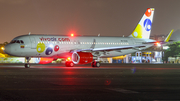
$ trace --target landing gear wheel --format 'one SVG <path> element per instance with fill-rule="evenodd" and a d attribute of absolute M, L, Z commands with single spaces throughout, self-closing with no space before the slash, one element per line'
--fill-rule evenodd
<path fill-rule="evenodd" d="M 70 67 L 73 67 L 74 65 L 73 61 L 72 63 L 71 61 L 69 64 Z"/>
<path fill-rule="evenodd" d="M 75 64 L 71 61 L 69 62 L 67 62 L 65 63 L 66 67 L 73 67 L 74 65 Z"/>
<path fill-rule="evenodd" d="M 95 61 L 96 62 L 92 62 L 91 65 L 93 67 L 100 67 L 100 63 Z"/>
<path fill-rule="evenodd" d="M 26 60 L 25 68 L 30 68 L 30 66 L 29 62 L 31 59 L 31 57 L 26 57 L 25 56 Z"/>
<path fill-rule="evenodd" d="M 94 65 L 94 62 L 92 62 L 91 65 L 92 67 L 96 67 Z"/>
<path fill-rule="evenodd" d="M 96 62 L 96 67 L 100 67 L 100 63 L 98 62 Z"/>
<path fill-rule="evenodd" d="M 30 68 L 30 64 L 25 64 L 25 68 Z"/>

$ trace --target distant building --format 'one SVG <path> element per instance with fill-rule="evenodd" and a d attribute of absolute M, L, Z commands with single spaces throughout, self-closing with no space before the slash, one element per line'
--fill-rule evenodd
<path fill-rule="evenodd" d="M 152 39 L 158 41 L 164 41 L 166 37 L 166 35 L 154 35 L 149 37 L 151 38 L 149 39 Z"/>

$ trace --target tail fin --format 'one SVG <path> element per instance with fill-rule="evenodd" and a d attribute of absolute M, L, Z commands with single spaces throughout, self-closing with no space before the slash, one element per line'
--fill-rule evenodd
<path fill-rule="evenodd" d="M 151 31 L 151 27 L 153 19 L 154 12 L 154 8 L 148 8 L 138 24 L 135 29 L 129 37 L 139 38 L 148 39 L 149 39 Z"/>

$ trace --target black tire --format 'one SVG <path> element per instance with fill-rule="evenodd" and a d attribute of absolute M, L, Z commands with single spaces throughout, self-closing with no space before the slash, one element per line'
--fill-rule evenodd
<path fill-rule="evenodd" d="M 71 61 L 72 62 L 67 62 L 65 63 L 66 67 L 73 67 L 74 65 L 75 64 Z"/>
<path fill-rule="evenodd" d="M 96 67 L 94 65 L 94 62 L 92 62 L 91 65 L 92 67 Z"/>
<path fill-rule="evenodd" d="M 100 67 L 100 63 L 98 62 L 96 62 L 96 67 Z"/>
<path fill-rule="evenodd" d="M 25 64 L 25 68 L 30 68 L 30 64 Z"/>
<path fill-rule="evenodd" d="M 69 67 L 69 65 L 67 61 L 65 64 L 66 67 Z"/>

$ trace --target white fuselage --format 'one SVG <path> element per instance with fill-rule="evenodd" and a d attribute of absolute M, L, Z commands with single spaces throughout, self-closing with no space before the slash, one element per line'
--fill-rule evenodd
<path fill-rule="evenodd" d="M 155 42 L 155 40 L 147 39 L 140 39 L 128 37 L 98 37 L 82 36 L 78 36 L 72 37 L 68 36 L 48 35 L 22 35 L 24 36 L 20 36 L 13 39 L 11 43 L 6 46 L 6 53 L 10 54 L 10 55 L 26 57 L 55 57 L 62 58 L 66 57 L 66 54 L 71 52 L 72 51 L 77 51 L 82 50 L 86 51 L 91 50 L 90 52 L 94 55 L 96 55 L 99 57 L 111 57 L 123 55 L 131 53 L 138 51 L 138 49 L 134 48 L 128 49 L 124 49 L 114 50 L 113 51 L 114 47 L 127 46 L 134 46 L 141 45 L 145 42 Z M 151 44 L 146 44 L 145 47 L 144 47 L 140 49 L 145 49 L 150 47 L 153 45 Z M 93 49 L 94 50 L 96 50 L 97 49 L 101 51 L 92 52 Z M 112 48 L 111 52 L 110 50 L 106 51 L 106 49 L 111 49 Z M 16 42 L 19 40 L 24 42 Z M 13 42 L 13 41 L 17 41 L 15 42 Z"/>

